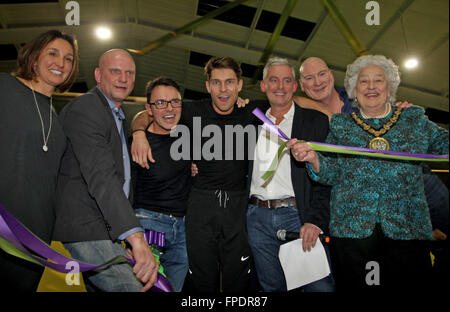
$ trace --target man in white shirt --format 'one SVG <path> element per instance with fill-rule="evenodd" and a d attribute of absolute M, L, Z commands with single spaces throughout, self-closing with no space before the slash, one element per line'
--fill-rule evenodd
<path fill-rule="evenodd" d="M 286 283 L 281 265 L 278 256 L 279 248 L 282 243 L 276 238 L 276 232 L 280 229 L 295 232 L 300 232 L 300 236 L 303 240 L 303 249 L 308 250 L 314 247 L 320 233 L 328 231 L 329 211 L 329 188 L 316 184 L 309 179 L 304 164 L 298 163 L 292 158 L 288 150 L 284 151 L 281 156 L 275 173 L 268 181 L 264 181 L 261 177 L 268 168 L 282 140 L 266 130 L 262 130 L 259 135 L 254 156 L 254 161 L 250 164 L 249 177 L 251 177 L 248 209 L 247 214 L 247 225 L 249 241 L 252 251 L 259 281 L 264 291 L 287 291 Z M 298 85 L 295 79 L 295 69 L 286 59 L 276 58 L 270 58 L 264 69 L 261 90 L 267 95 L 271 108 L 266 112 L 266 116 L 276 124 L 287 136 L 300 138 L 307 141 L 325 141 L 328 130 L 328 120 L 327 116 L 315 110 L 304 109 L 294 104 L 293 97 Z M 334 291 L 334 283 L 331 273 L 328 277 L 304 286 L 304 291 Z"/>

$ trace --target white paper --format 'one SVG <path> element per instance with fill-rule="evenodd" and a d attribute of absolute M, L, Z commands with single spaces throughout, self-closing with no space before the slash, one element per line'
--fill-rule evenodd
<path fill-rule="evenodd" d="M 304 252 L 302 246 L 302 239 L 297 239 L 280 246 L 279 255 L 280 262 L 284 272 L 288 290 L 294 289 L 326 277 L 331 273 L 325 250 L 319 239 L 317 241 L 316 246 L 309 251 Z"/>

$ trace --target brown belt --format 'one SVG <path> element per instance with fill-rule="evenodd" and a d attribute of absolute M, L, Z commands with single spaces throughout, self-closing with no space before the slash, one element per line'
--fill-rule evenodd
<path fill-rule="evenodd" d="M 295 197 L 293 197 L 282 199 L 266 200 L 268 201 L 262 200 L 261 200 L 255 197 L 251 197 L 249 203 L 255 205 L 269 208 L 270 209 L 275 209 L 283 207 L 293 206 L 297 206 L 296 205 Z"/>

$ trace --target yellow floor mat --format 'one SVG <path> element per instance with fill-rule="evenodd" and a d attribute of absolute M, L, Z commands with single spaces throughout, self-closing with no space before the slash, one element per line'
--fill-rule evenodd
<path fill-rule="evenodd" d="M 46 267 L 40 281 L 39 286 L 38 284 L 37 292 L 86 292 L 86 290 L 81 272 L 76 275 L 68 275 L 64 273 L 61 273 L 47 267 Z M 71 257 L 70 253 L 64 248 L 62 243 L 57 241 L 52 241 L 50 246 L 57 251 L 66 256 Z"/>

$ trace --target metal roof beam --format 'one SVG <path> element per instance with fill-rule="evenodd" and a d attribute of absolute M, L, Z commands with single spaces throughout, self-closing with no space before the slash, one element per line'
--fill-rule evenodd
<path fill-rule="evenodd" d="M 323 4 L 330 14 L 336 25 L 350 45 L 355 54 L 359 56 L 368 54 L 366 50 L 360 40 L 356 36 L 351 29 L 343 16 L 335 4 L 333 0 L 322 0 L 322 4 Z"/>
<path fill-rule="evenodd" d="M 145 54 L 149 52 L 158 48 L 168 42 L 174 39 L 180 35 L 188 32 L 198 27 L 206 22 L 223 13 L 249 0 L 235 0 L 195 20 L 165 35 L 150 43 L 144 47 L 138 50 L 132 49 L 128 49 L 130 52 L 140 54 Z"/>
<path fill-rule="evenodd" d="M 434 53 L 434 51 L 438 50 L 441 46 L 448 42 L 449 38 L 449 34 L 448 31 L 445 35 L 438 39 L 426 53 L 424 53 L 423 57 L 424 61 Z"/>
<path fill-rule="evenodd" d="M 254 31 L 261 15 L 263 9 L 263 5 L 265 0 L 258 0 L 257 9 L 254 16 L 248 35 L 245 46 L 246 49 L 248 49 Z"/>
<path fill-rule="evenodd" d="M 298 61 L 301 62 L 304 54 L 306 50 L 309 45 L 320 27 L 328 14 L 328 10 L 324 9 L 316 22 L 316 24 L 313 29 L 311 33 L 308 38 L 302 46 L 299 54 Z"/>
<path fill-rule="evenodd" d="M 377 32 L 377 33 L 367 45 L 366 48 L 368 50 L 372 49 L 372 48 L 375 44 L 390 28 L 401 16 L 406 10 L 414 1 L 415 0 L 405 0 L 402 4 L 391 17 L 384 25 L 381 30 Z"/>
<path fill-rule="evenodd" d="M 255 62 L 261 54 L 261 51 L 246 49 L 238 45 L 231 46 L 227 44 L 199 37 L 193 37 L 189 35 L 181 35 L 178 40 L 169 42 L 169 46 L 180 49 L 186 49 L 212 55 L 223 55 L 225 51 L 226 54 L 241 62 L 249 64 L 256 65 Z M 18 43 L 21 41 L 27 41 L 39 34 L 55 27 L 47 26 L 41 27 L 13 28 L 4 29 L 0 29 L 0 44 Z M 147 37 L 149 33 L 164 33 L 164 30 L 154 27 L 130 23 L 115 23 L 115 28 L 123 32 L 118 36 L 126 37 L 128 33 L 134 34 L 136 40 L 142 40 Z M 428 107 L 432 107 L 439 110 L 448 111 L 448 97 L 440 91 L 424 88 L 416 85 L 401 83 L 400 87 L 413 90 L 419 94 L 427 94 L 432 97 L 438 97 L 442 99 L 440 104 L 420 103 L 416 103 Z M 58 27 L 61 31 L 72 33 L 78 37 L 85 37 L 92 31 L 92 25 L 84 25 L 73 27 L 64 25 Z M 81 62 L 80 72 L 84 73 L 86 79 L 93 79 L 93 69 L 92 64 Z M 345 73 L 346 68 L 332 64 L 328 64 L 329 68 L 333 70 Z M 295 59 L 286 56 L 282 56 L 287 58 L 294 66 L 299 67 L 299 62 Z M 95 80 L 91 83 L 95 84 Z"/>
<path fill-rule="evenodd" d="M 268 41 L 261 57 L 258 62 L 258 67 L 252 80 L 251 86 L 257 81 L 263 69 L 265 64 L 269 58 L 272 53 L 275 46 L 287 21 L 295 6 L 298 0 L 287 0 L 286 4 L 284 8 L 276 26 Z"/>

